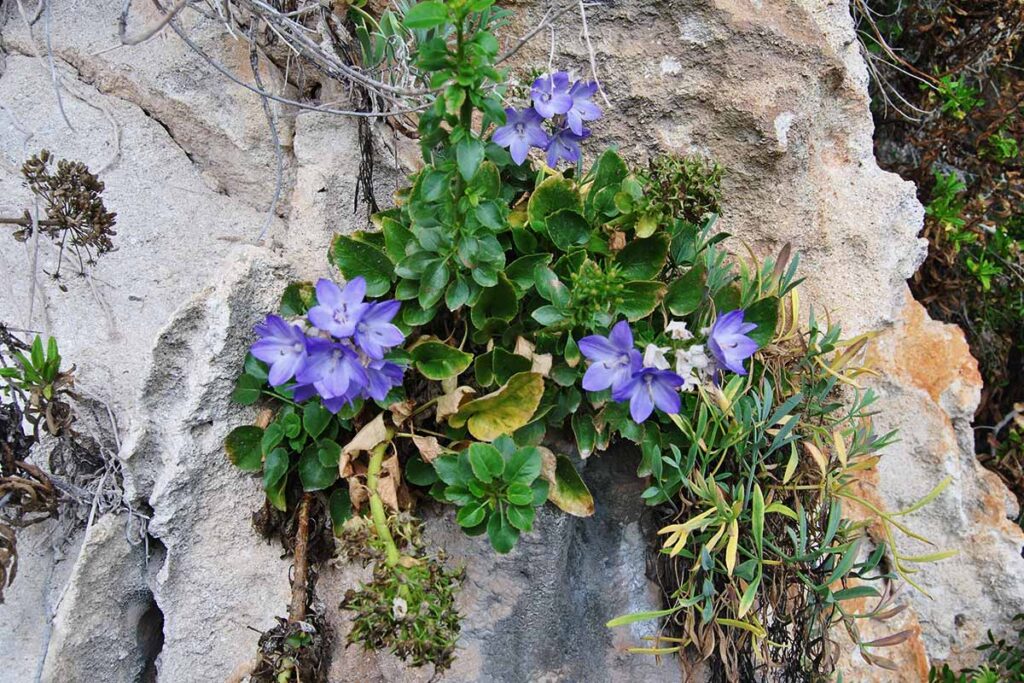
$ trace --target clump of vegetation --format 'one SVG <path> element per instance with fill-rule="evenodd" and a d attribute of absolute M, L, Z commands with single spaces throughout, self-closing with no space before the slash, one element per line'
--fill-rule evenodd
<path fill-rule="evenodd" d="M 997 639 L 989 630 L 987 642 L 978 647 L 978 650 L 985 653 L 986 662 L 979 666 L 957 671 L 952 671 L 948 665 L 944 665 L 940 668 L 933 667 L 929 673 L 929 683 L 999 683 L 1024 680 L 1024 614 L 1018 614 L 1014 619 L 1019 625 L 1017 632 L 1009 638 Z"/>
<path fill-rule="evenodd" d="M 49 151 L 43 150 L 24 162 L 21 170 L 26 186 L 44 202 L 46 217 L 37 220 L 28 208 L 20 217 L 0 218 L 0 223 L 17 226 L 13 236 L 20 241 L 25 241 L 31 237 L 36 229 L 59 247 L 58 263 L 52 274 L 55 279 L 59 278 L 65 249 L 71 249 L 77 258 L 80 272 L 84 272 L 85 266 L 94 264 L 97 256 L 114 249 L 112 239 L 117 233 L 112 229 L 116 222 L 116 214 L 107 210 L 102 198 L 105 185 L 85 164 L 61 159 L 56 162 L 56 170 L 52 169 L 54 158 Z"/>
<path fill-rule="evenodd" d="M 595 503 L 564 443 L 586 458 L 619 441 L 633 442 L 644 454 L 638 475 L 650 481 L 643 495 L 662 528 L 650 538 L 666 610 L 617 618 L 610 625 L 665 618 L 663 632 L 642 652 L 702 657 L 733 681 L 751 675 L 828 676 L 837 660 L 831 630 L 842 623 L 871 664 L 892 666 L 878 651 L 903 641 L 907 632 L 863 643 L 856 623 L 893 616 L 892 585 L 898 578 L 912 583 L 916 564 L 947 558 L 948 552 L 908 558 L 896 548 L 897 534 L 913 534 L 903 519 L 940 494 L 947 481 L 905 511 L 886 513 L 858 494 L 857 481 L 894 437 L 875 434 L 869 421 L 873 395 L 857 384 L 866 337 L 844 340 L 837 326 L 798 324 L 796 259 L 787 248 L 776 260 L 736 261 L 719 247 L 726 236 L 715 230 L 721 169 L 710 161 L 660 156 L 644 169 L 633 169 L 612 149 L 583 164 L 589 123 L 603 114 L 593 99 L 598 86 L 559 70 L 541 74 L 524 93 L 529 102 L 506 98 L 495 29 L 509 17 L 487 0 L 425 1 L 406 8 L 402 20 L 415 38 L 409 61 L 437 96 L 418 118 L 423 164 L 389 208 L 372 217 L 379 230 L 335 236 L 327 256 L 347 282 L 294 283 L 285 290 L 279 311 L 261 322 L 235 391 L 238 402 L 264 407 L 264 419 L 232 430 L 225 443 L 232 463 L 260 475 L 271 507 L 297 516 L 293 596 L 288 623 L 302 623 L 311 594 L 307 587 L 311 500 L 325 500 L 344 556 L 373 565 L 372 580 L 347 595 L 342 606 L 354 612 L 350 642 L 391 650 L 416 665 L 450 666 L 459 629 L 454 596 L 460 574 L 422 548 L 413 510 L 425 496 L 456 506 L 455 522 L 471 535 L 484 535 L 497 553 L 512 553 L 522 534 L 532 532 L 538 507 L 549 503 L 570 515 L 591 516 Z M 869 523 L 843 518 L 844 506 L 860 506 L 883 535 L 868 537 Z M 867 610 L 847 607 L 854 599 L 873 601 Z"/>
<path fill-rule="evenodd" d="M 1024 63 L 1024 17 L 1016 0 L 981 0 L 969 4 L 915 0 L 857 0 L 853 4 L 872 73 L 877 154 L 882 165 L 917 183 L 921 200 L 927 211 L 924 233 L 929 242 L 929 256 L 910 284 L 917 299 L 926 305 L 932 317 L 962 326 L 986 384 L 975 419 L 977 452 L 984 463 L 998 473 L 1024 503 L 1024 478 L 1020 477 L 1024 456 L 1012 430 L 997 429 L 1024 399 L 1024 161 L 1019 144 L 1024 137 L 1024 84 L 1019 75 Z"/>

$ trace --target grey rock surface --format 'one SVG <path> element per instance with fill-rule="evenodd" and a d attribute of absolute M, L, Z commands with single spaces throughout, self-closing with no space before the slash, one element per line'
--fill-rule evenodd
<path fill-rule="evenodd" d="M 26 534 L 26 567 L 0 611 L 0 654 L 9 680 L 33 680 L 45 659 L 45 680 L 114 680 L 142 662 L 168 683 L 223 679 L 252 656 L 258 633 L 286 611 L 288 561 L 256 536 L 248 519 L 262 500 L 258 482 L 228 466 L 220 446 L 225 433 L 254 416 L 227 401 L 254 322 L 272 307 L 288 279 L 331 274 L 324 256 L 333 233 L 366 227 L 365 212 L 352 212 L 359 152 L 354 122 L 274 107 L 285 153 L 282 201 L 264 243 L 256 245 L 275 186 L 275 158 L 259 97 L 229 83 L 167 30 L 141 46 L 116 48 L 120 0 L 63 0 L 51 2 L 51 41 L 70 129 L 60 115 L 46 62 L 42 19 L 30 33 L 8 2 L 0 10 L 0 214 L 17 214 L 32 202 L 17 173 L 23 159 L 43 147 L 101 170 L 109 205 L 118 212 L 118 251 L 102 257 L 87 279 L 66 271 L 66 293 L 44 274 L 55 269 L 55 251 L 46 244 L 0 242 L 0 319 L 59 338 L 64 356 L 78 366 L 79 389 L 111 407 L 120 426 L 125 484 L 130 500 L 152 513 L 149 563 L 101 522 L 55 556 L 40 528 Z M 723 226 L 764 256 L 790 242 L 803 257 L 804 299 L 854 332 L 886 330 L 878 351 L 886 426 L 905 430 L 906 441 L 890 448 L 878 473 L 878 500 L 894 510 L 950 472 L 955 482 L 934 507 L 915 518 L 940 547 L 960 548 L 959 559 L 927 569 L 933 600 L 907 593 L 919 637 L 906 644 L 906 680 L 915 680 L 928 657 L 965 662 L 985 628 L 1001 629 L 1014 605 L 1024 605 L 1023 535 L 1006 520 L 1005 489 L 972 458 L 968 422 L 979 382 L 964 344 L 907 303 L 905 281 L 924 255 L 918 235 L 922 213 L 911 185 L 879 170 L 873 158 L 865 72 L 845 2 L 809 0 L 627 0 L 588 10 L 589 34 L 610 107 L 593 132 L 598 145 L 614 144 L 635 161 L 659 150 L 706 153 L 727 167 Z M 451 681 L 679 680 L 679 667 L 625 654 L 646 632 L 604 630 L 604 620 L 655 603 L 644 574 L 638 490 L 627 455 L 610 453 L 588 463 L 584 473 L 598 497 L 598 513 L 586 521 L 546 513 L 512 556 L 495 557 L 479 539 L 465 539 L 444 512 L 430 517 L 429 537 L 467 564 L 468 582 L 460 600 L 467 621 Z M 430 674 L 338 643 L 332 681 L 426 681 Z M 246 47 L 212 22 L 188 12 L 183 23 L 195 41 L 244 81 L 251 78 Z M 555 66 L 586 72 L 589 59 L 577 17 L 570 12 L 557 24 Z M 357 568 L 323 568 L 318 589 L 329 608 L 363 576 Z M 111 660 L 98 662 L 81 649 L 85 610 L 93 623 L 118 624 L 104 638 Z M 126 627 L 145 603 L 157 606 L 142 623 L 162 621 L 160 653 Z M 550 43 L 540 38 L 517 54 L 513 75 L 548 61 Z M 403 173 L 381 155 L 377 190 L 383 204 Z M 540 18 L 543 5 L 516 4 L 520 33 Z M 159 16 L 149 3 L 137 3 L 130 33 Z M 855 668 L 855 680 L 892 680 Z M 281 76 L 268 69 L 264 81 L 280 88 Z M 344 615 L 333 611 L 340 637 L 346 632 Z"/>

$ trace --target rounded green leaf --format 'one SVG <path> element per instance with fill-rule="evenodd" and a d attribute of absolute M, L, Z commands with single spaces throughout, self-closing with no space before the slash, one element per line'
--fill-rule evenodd
<path fill-rule="evenodd" d="M 535 508 L 529 505 L 510 505 L 507 510 L 507 515 L 509 523 L 518 530 L 525 532 L 531 531 L 536 512 Z"/>
<path fill-rule="evenodd" d="M 506 466 L 504 479 L 510 483 L 517 483 L 529 486 L 540 475 L 542 464 L 541 452 L 536 447 L 526 447 L 518 450 L 511 456 Z"/>
<path fill-rule="evenodd" d="M 498 553 L 503 554 L 510 552 L 518 539 L 519 534 L 519 530 L 511 525 L 505 512 L 504 506 L 500 506 L 497 510 L 492 511 L 487 524 L 487 533 L 493 547 Z"/>
<path fill-rule="evenodd" d="M 586 243 L 591 233 L 590 225 L 580 213 L 572 209 L 562 209 L 546 217 L 546 226 L 549 237 L 556 246 L 564 251 Z"/>
<path fill-rule="evenodd" d="M 430 340 L 419 344 L 413 348 L 411 352 L 416 369 L 425 377 L 432 380 L 442 380 L 455 377 L 467 369 L 473 361 L 473 355 L 459 350 L 442 342 L 434 340 Z"/>
<path fill-rule="evenodd" d="M 660 274 L 667 260 L 670 238 L 667 233 L 663 232 L 645 239 L 635 239 L 631 241 L 616 255 L 615 262 L 620 268 L 620 272 L 625 280 L 651 280 Z"/>
<path fill-rule="evenodd" d="M 281 425 L 275 422 L 270 424 L 264 432 L 261 441 L 261 450 L 264 456 L 277 447 L 284 439 L 284 431 Z"/>
<path fill-rule="evenodd" d="M 337 442 L 329 439 L 322 439 L 316 443 L 318 459 L 324 468 L 337 468 L 339 464 L 342 448 Z"/>
<path fill-rule="evenodd" d="M 411 483 L 420 486 L 430 486 L 438 481 L 439 477 L 435 469 L 429 464 L 425 462 L 419 457 L 412 457 L 406 463 L 403 472 L 405 479 Z"/>
<path fill-rule="evenodd" d="M 538 373 L 524 372 L 512 376 L 507 383 L 496 391 L 463 404 L 458 412 L 449 418 L 449 424 L 457 429 L 466 425 L 473 436 L 482 441 L 492 441 L 503 434 L 509 434 L 529 423 L 539 404 L 544 392 L 544 378 Z"/>
<path fill-rule="evenodd" d="M 244 471 L 259 471 L 263 460 L 261 444 L 264 430 L 255 426 L 247 425 L 235 428 L 227 436 L 225 440 L 225 448 L 230 461 Z"/>
<path fill-rule="evenodd" d="M 538 293 L 545 299 L 558 309 L 563 310 L 568 305 L 570 298 L 570 293 L 566 285 L 561 281 L 553 270 L 547 267 L 537 267 L 534 273 L 534 280 Z"/>
<path fill-rule="evenodd" d="M 506 496 L 508 500 L 512 505 L 521 506 L 528 506 L 532 504 L 533 498 L 533 493 L 531 489 L 528 485 L 521 483 L 511 483 L 506 492 Z"/>
<path fill-rule="evenodd" d="M 512 320 L 518 311 L 518 302 L 515 290 L 504 274 L 499 274 L 494 286 L 484 289 L 471 310 L 471 318 L 473 325 L 479 329 L 484 327 L 488 321 L 495 320 L 503 322 L 508 322 Z"/>
<path fill-rule="evenodd" d="M 704 293 L 705 270 L 702 263 L 690 269 L 687 273 L 670 284 L 666 293 L 665 303 L 671 313 L 676 316 L 684 316 L 696 310 L 702 300 Z"/>
<path fill-rule="evenodd" d="M 778 321 L 779 303 L 778 297 L 767 297 L 756 302 L 746 309 L 744 318 L 746 322 L 753 323 L 758 326 L 747 335 L 761 347 L 768 345 L 774 337 Z"/>
<path fill-rule="evenodd" d="M 481 443 L 473 443 L 468 450 L 470 466 L 476 478 L 485 483 L 490 483 L 496 479 L 500 479 L 504 471 L 505 463 L 501 454 L 493 445 Z"/>
<path fill-rule="evenodd" d="M 426 0 L 428 1 L 418 3 L 409 8 L 403 19 L 404 25 L 412 29 L 430 29 L 445 23 L 447 20 L 447 10 L 443 2 L 435 0 Z"/>
<path fill-rule="evenodd" d="M 331 413 L 318 401 L 307 403 L 303 409 L 302 425 L 308 434 L 314 439 L 318 438 L 324 431 L 332 418 Z"/>
<path fill-rule="evenodd" d="M 275 487 L 286 474 L 290 463 L 287 451 L 283 448 L 275 448 L 266 455 L 263 471 L 263 478 L 264 488 L 269 490 Z"/>
<path fill-rule="evenodd" d="M 507 278 L 521 289 L 527 290 L 535 284 L 535 271 L 540 267 L 548 266 L 552 258 L 552 254 L 530 254 L 519 258 L 512 262 L 507 268 L 505 273 Z"/>
<path fill-rule="evenodd" d="M 294 282 L 287 285 L 282 295 L 280 307 L 281 314 L 286 317 L 305 315 L 307 311 L 317 303 L 315 291 L 313 283 L 306 281 Z"/>
<path fill-rule="evenodd" d="M 442 260 L 437 260 L 430 263 L 424 270 L 421 276 L 418 294 L 418 301 L 422 309 L 428 309 L 434 306 L 442 297 L 450 277 L 450 271 L 446 262 Z"/>
<path fill-rule="evenodd" d="M 437 458 L 431 463 L 441 480 L 450 486 L 460 485 L 466 483 L 466 474 L 459 462 L 459 456 L 451 455 L 446 455 Z"/>
<path fill-rule="evenodd" d="M 665 292 L 665 285 L 659 282 L 649 281 L 636 281 L 626 283 L 621 294 L 622 301 L 617 306 L 618 313 L 625 316 L 630 322 L 634 322 L 649 315 L 657 306 Z"/>
<path fill-rule="evenodd" d="M 319 456 L 319 448 L 314 444 L 304 450 L 298 464 L 298 470 L 304 491 L 308 492 L 326 489 L 336 481 L 339 475 L 337 467 L 324 467 L 321 463 Z"/>
<path fill-rule="evenodd" d="M 535 230 L 543 233 L 547 231 L 547 218 L 559 210 L 568 210 L 577 211 L 581 208 L 579 195 L 573 183 L 558 175 L 554 175 L 541 182 L 532 193 L 527 206 L 527 213 L 530 226 Z"/>
<path fill-rule="evenodd" d="M 464 137 L 456 146 L 456 159 L 459 172 L 466 181 L 470 181 L 476 173 L 480 165 L 484 158 L 485 148 L 483 142 L 478 139 L 470 137 Z"/>
<path fill-rule="evenodd" d="M 264 382 L 256 377 L 249 374 L 243 374 L 238 379 L 234 390 L 232 394 L 232 400 L 242 405 L 252 405 L 259 399 Z"/>
<path fill-rule="evenodd" d="M 366 281 L 366 295 L 372 297 L 382 296 L 389 291 L 394 273 L 394 266 L 382 250 L 371 244 L 343 235 L 336 235 L 332 243 L 328 258 L 342 273 L 349 280 L 361 275 Z"/>
<path fill-rule="evenodd" d="M 462 527 L 474 527 L 481 523 L 486 515 L 488 510 L 488 503 L 485 501 L 474 501 L 469 504 L 460 508 L 456 516 L 457 523 Z"/>
<path fill-rule="evenodd" d="M 560 323 L 565 319 L 565 315 L 559 309 L 552 305 L 546 305 L 538 308 L 530 315 L 535 321 L 544 326 L 551 326 Z"/>

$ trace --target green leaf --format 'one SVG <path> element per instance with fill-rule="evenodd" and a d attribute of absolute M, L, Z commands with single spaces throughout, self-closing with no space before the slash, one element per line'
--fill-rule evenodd
<path fill-rule="evenodd" d="M 625 163 L 614 150 L 609 149 L 604 152 L 592 168 L 593 180 L 586 198 L 586 216 L 593 217 L 602 208 L 602 201 L 598 196 L 604 189 L 611 189 L 611 194 L 605 193 L 602 197 L 612 197 L 628 174 L 628 169 Z"/>
<path fill-rule="evenodd" d="M 596 446 L 597 436 L 597 431 L 594 422 L 594 416 L 580 411 L 572 413 L 571 426 L 576 439 L 577 448 L 581 457 L 586 458 L 594 452 Z"/>
<path fill-rule="evenodd" d="M 394 264 L 405 258 L 407 245 L 413 240 L 413 236 L 412 232 L 399 222 L 391 218 L 385 217 L 381 219 L 381 229 L 384 236 L 385 244 L 385 253 Z"/>
<path fill-rule="evenodd" d="M 504 474 L 504 480 L 510 484 L 517 483 L 529 486 L 541 474 L 542 458 L 540 451 L 534 447 L 525 447 L 516 451 L 507 462 Z"/>
<path fill-rule="evenodd" d="M 304 406 L 303 411 L 302 423 L 305 430 L 313 439 L 317 439 L 323 432 L 332 418 L 331 413 L 318 401 L 308 403 Z"/>
<path fill-rule="evenodd" d="M 432 380 L 443 380 L 457 376 L 467 369 L 473 361 L 473 355 L 459 350 L 442 342 L 434 340 L 429 340 L 415 346 L 411 351 L 416 369 L 425 377 Z"/>
<path fill-rule="evenodd" d="M 469 462 L 474 474 L 481 482 L 490 483 L 496 479 L 500 479 L 504 471 L 505 462 L 500 452 L 493 445 L 482 443 L 472 443 L 468 450 Z"/>
<path fill-rule="evenodd" d="M 290 463 L 287 451 L 283 448 L 275 448 L 268 453 L 265 460 L 263 468 L 263 483 L 266 490 L 272 490 L 286 474 Z"/>
<path fill-rule="evenodd" d="M 394 267 L 382 250 L 368 243 L 354 239 L 345 235 L 336 235 L 332 243 L 328 258 L 348 280 L 361 276 L 366 279 L 367 297 L 380 297 L 389 291 L 394 274 Z"/>
<path fill-rule="evenodd" d="M 436 470 L 429 464 L 423 461 L 421 457 L 416 456 L 411 458 L 406 462 L 403 474 L 406 480 L 411 483 L 416 485 L 425 487 L 430 486 L 439 480 Z"/>
<path fill-rule="evenodd" d="M 283 475 L 274 485 L 269 488 L 265 487 L 265 494 L 267 499 L 274 508 L 282 512 L 287 512 L 287 498 L 286 494 L 289 477 Z"/>
<path fill-rule="evenodd" d="M 524 372 L 512 376 L 507 383 L 496 391 L 463 404 L 458 412 L 449 418 L 449 424 L 457 429 L 466 425 L 473 436 L 482 441 L 492 441 L 503 434 L 509 434 L 527 424 L 535 413 L 544 392 L 544 378 L 538 373 Z"/>
<path fill-rule="evenodd" d="M 778 321 L 779 301 L 778 297 L 767 297 L 756 302 L 746 309 L 743 321 L 757 324 L 757 328 L 746 334 L 761 347 L 768 345 L 774 337 Z"/>
<path fill-rule="evenodd" d="M 337 467 L 326 468 L 322 465 L 319 456 L 319 448 L 315 445 L 311 445 L 303 451 L 298 464 L 298 471 L 304 491 L 308 492 L 326 489 L 336 481 L 339 475 Z"/>
<path fill-rule="evenodd" d="M 483 142 L 478 139 L 470 137 L 464 137 L 456 146 L 456 158 L 459 171 L 463 178 L 467 181 L 472 180 L 484 158 L 485 148 Z"/>
<path fill-rule="evenodd" d="M 506 554 L 514 547 L 519 535 L 519 530 L 512 526 L 509 521 L 503 506 L 499 505 L 498 509 L 492 512 L 487 527 L 487 533 L 492 545 L 497 552 L 501 554 Z"/>
<path fill-rule="evenodd" d="M 446 262 L 441 259 L 430 263 L 422 272 L 418 294 L 418 301 L 422 309 L 431 309 L 442 297 L 449 280 L 450 272 Z"/>
<path fill-rule="evenodd" d="M 500 385 L 505 383 L 515 374 L 529 371 L 532 367 L 532 362 L 524 356 L 512 353 L 500 347 L 495 347 L 492 352 L 493 361 L 493 379 L 495 383 Z"/>
<path fill-rule="evenodd" d="M 532 526 L 536 513 L 535 508 L 528 504 L 524 505 L 513 504 L 508 507 L 507 512 L 508 521 L 515 528 L 523 532 L 528 532 L 532 530 Z"/>
<path fill-rule="evenodd" d="M 651 280 L 660 274 L 667 260 L 670 238 L 667 233 L 662 232 L 646 239 L 635 239 L 629 242 L 616 256 L 615 261 L 620 267 L 623 278 L 629 280 Z"/>
<path fill-rule="evenodd" d="M 523 290 L 527 290 L 535 284 L 535 272 L 540 268 L 549 264 L 552 258 L 552 254 L 530 254 L 519 258 L 512 262 L 506 269 L 505 273 L 507 278 Z"/>
<path fill-rule="evenodd" d="M 332 492 L 329 501 L 329 510 L 331 518 L 333 532 L 335 536 L 340 536 L 345 522 L 352 517 L 352 508 L 349 490 L 345 487 L 339 487 Z"/>
<path fill-rule="evenodd" d="M 659 282 L 649 281 L 636 281 L 626 283 L 621 294 L 622 301 L 617 305 L 617 312 L 627 318 L 630 322 L 634 322 L 649 315 L 658 305 L 666 289 L 665 285 Z"/>
<path fill-rule="evenodd" d="M 471 294 L 469 286 L 467 282 L 461 274 L 457 274 L 448 286 L 445 292 L 445 304 L 449 310 L 454 311 L 467 303 Z"/>
<path fill-rule="evenodd" d="M 232 400 L 242 405 L 252 405 L 259 399 L 264 382 L 249 374 L 243 374 L 237 379 L 235 388 L 232 394 Z"/>
<path fill-rule="evenodd" d="M 283 440 L 285 435 L 283 427 L 279 423 L 275 422 L 269 425 L 263 433 L 261 441 L 261 450 L 264 455 L 268 454 L 278 446 Z"/>
<path fill-rule="evenodd" d="M 467 472 L 461 465 L 459 461 L 459 456 L 453 455 L 445 455 L 437 458 L 431 463 L 441 480 L 446 484 L 454 486 L 454 485 L 465 484 L 467 475 L 472 476 L 472 472 Z"/>
<path fill-rule="evenodd" d="M 317 303 L 314 285 L 310 282 L 305 281 L 301 282 L 294 282 L 287 285 L 282 295 L 280 306 L 280 313 L 286 317 L 305 315 L 307 311 Z"/>
<path fill-rule="evenodd" d="M 580 207 L 580 197 L 573 183 L 558 175 L 554 175 L 541 182 L 532 193 L 527 206 L 527 213 L 530 226 L 535 230 L 542 233 L 547 231 L 547 218 L 559 210 L 579 211 Z"/>
<path fill-rule="evenodd" d="M 595 507 L 593 497 L 569 458 L 563 455 L 556 455 L 556 464 L 554 480 L 548 496 L 549 500 L 560 509 L 571 515 L 579 517 L 588 517 L 594 514 Z"/>
<path fill-rule="evenodd" d="M 483 522 L 488 510 L 488 501 L 474 501 L 460 508 L 457 513 L 456 520 L 461 527 L 468 528 L 474 527 Z"/>
<path fill-rule="evenodd" d="M 840 601 L 867 597 L 868 598 L 879 597 L 878 589 L 865 585 L 861 585 L 850 588 L 837 591 L 832 594 L 835 601 Z"/>
<path fill-rule="evenodd" d="M 585 218 L 579 213 L 572 209 L 561 209 L 546 217 L 546 226 L 548 234 L 553 243 L 561 250 L 567 251 L 573 247 L 586 243 L 591 233 L 591 227 Z"/>
<path fill-rule="evenodd" d="M 684 316 L 696 310 L 702 300 L 704 293 L 705 270 L 702 263 L 690 269 L 687 273 L 670 284 L 666 293 L 665 303 L 671 313 L 675 316 Z"/>
<path fill-rule="evenodd" d="M 762 577 L 762 574 L 759 572 L 755 579 L 748 584 L 741 597 L 738 607 L 737 615 L 740 619 L 748 612 L 756 597 Z"/>
<path fill-rule="evenodd" d="M 443 2 L 432 0 L 428 0 L 414 5 L 406 12 L 403 21 L 404 25 L 411 29 L 431 29 L 447 22 L 447 10 Z"/>
<path fill-rule="evenodd" d="M 533 312 L 531 316 L 535 321 L 544 326 L 551 326 L 560 323 L 565 319 L 565 315 L 557 307 L 550 305 L 540 307 Z"/>
<path fill-rule="evenodd" d="M 481 224 L 486 227 L 496 231 L 504 228 L 505 223 L 497 204 L 491 201 L 486 201 L 479 204 L 474 211 L 474 215 Z"/>
<path fill-rule="evenodd" d="M 283 428 L 285 436 L 291 439 L 299 437 L 302 427 L 302 420 L 296 413 L 286 413 L 279 420 Z"/>
<path fill-rule="evenodd" d="M 681 608 L 677 606 L 663 610 L 636 612 L 618 617 L 611 620 L 606 623 L 606 628 L 612 628 L 620 626 L 628 625 L 642 621 L 648 621 L 672 615 Z"/>
<path fill-rule="evenodd" d="M 527 506 L 532 504 L 533 498 L 533 492 L 529 485 L 517 482 L 509 485 L 506 491 L 507 500 L 513 505 Z"/>
<path fill-rule="evenodd" d="M 339 464 L 342 448 L 337 442 L 329 439 L 323 439 L 317 442 L 317 454 L 321 465 L 325 468 L 337 469 Z"/>
<path fill-rule="evenodd" d="M 556 273 L 551 269 L 547 267 L 539 267 L 535 270 L 534 277 L 534 281 L 538 292 L 544 299 L 548 301 L 559 310 L 564 310 L 568 305 L 570 298 L 570 293 L 565 284 L 561 282 Z"/>
<path fill-rule="evenodd" d="M 496 320 L 505 323 L 511 321 L 518 312 L 518 301 L 515 290 L 504 274 L 499 274 L 495 285 L 483 290 L 471 310 L 471 319 L 474 326 L 482 330 L 489 321 Z"/>
<path fill-rule="evenodd" d="M 765 506 L 763 494 L 759 485 L 755 482 L 752 499 L 751 526 L 758 558 L 761 558 L 763 554 L 763 537 Z"/>
<path fill-rule="evenodd" d="M 225 447 L 229 460 L 235 465 L 244 471 L 258 471 L 261 467 L 263 458 L 261 444 L 264 430 L 256 426 L 246 425 L 237 427 L 229 433 L 225 439 Z"/>
<path fill-rule="evenodd" d="M 244 362 L 244 370 L 245 374 L 251 375 L 261 382 L 267 382 L 269 375 L 267 365 L 250 354 L 248 354 Z"/>

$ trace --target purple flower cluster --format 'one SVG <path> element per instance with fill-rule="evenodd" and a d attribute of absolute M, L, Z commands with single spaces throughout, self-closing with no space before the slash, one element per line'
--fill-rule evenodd
<path fill-rule="evenodd" d="M 547 164 L 553 168 L 561 159 L 574 164 L 580 159 L 580 141 L 589 136 L 591 131 L 583 127 L 583 122 L 595 120 L 601 117 L 601 109 L 591 101 L 597 90 L 596 83 L 577 81 L 571 84 L 568 73 L 559 71 L 536 79 L 531 88 L 532 106 L 521 111 L 511 108 L 506 109 L 507 123 L 495 131 L 492 138 L 495 143 L 509 150 L 514 161 L 519 165 L 525 160 L 531 147 L 536 147 L 547 151 Z M 546 120 L 552 123 L 550 133 L 543 125 Z"/>
<path fill-rule="evenodd" d="M 591 363 L 583 378 L 582 385 L 585 390 L 594 392 L 611 389 L 612 399 L 618 402 L 629 401 L 631 419 L 638 423 L 644 422 L 656 408 L 668 414 L 677 414 L 681 407 L 680 390 L 687 390 L 691 379 L 670 370 L 663 352 L 668 351 L 649 344 L 647 353 L 643 357 L 635 347 L 632 331 L 626 321 L 620 321 L 612 329 L 608 336 L 592 335 L 582 338 L 578 344 L 580 351 Z M 744 310 L 735 310 L 718 317 L 708 333 L 707 344 L 713 355 L 716 365 L 741 375 L 748 374 L 743 362 L 757 351 L 758 345 L 746 334 L 756 328 L 756 324 L 744 322 Z M 677 360 L 680 354 L 687 355 L 687 349 L 676 349 Z M 687 374 L 693 369 L 687 366 Z"/>
<path fill-rule="evenodd" d="M 260 339 L 251 346 L 252 355 L 269 365 L 269 384 L 280 386 L 294 379 L 293 398 L 300 402 L 319 394 L 328 409 L 335 414 L 346 404 L 360 398 L 383 400 L 392 388 L 401 384 L 404 371 L 402 366 L 384 359 L 386 352 L 405 341 L 401 330 L 391 322 L 399 310 L 400 302 L 392 300 L 373 302 L 364 301 L 366 289 L 365 278 L 355 277 L 342 288 L 327 279 L 320 279 L 315 286 L 318 303 L 307 312 L 307 319 L 311 326 L 306 330 L 275 315 L 268 315 L 265 321 L 254 328 Z"/>

